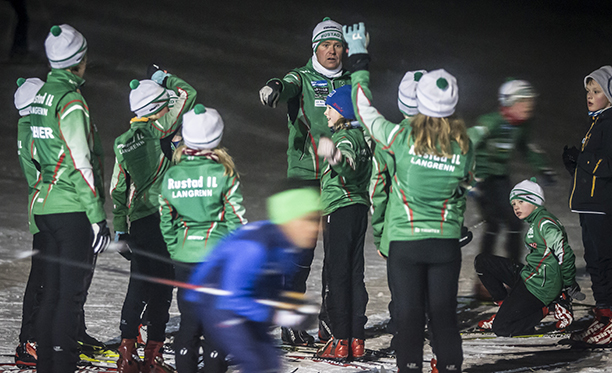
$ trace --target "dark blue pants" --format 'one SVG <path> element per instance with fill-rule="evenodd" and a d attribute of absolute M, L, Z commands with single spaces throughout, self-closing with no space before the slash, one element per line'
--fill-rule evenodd
<path fill-rule="evenodd" d="M 230 311 L 215 308 L 215 296 L 202 296 L 202 303 L 192 304 L 196 307 L 206 335 L 210 337 L 212 344 L 225 355 L 232 354 L 232 360 L 238 364 L 241 373 L 272 373 L 281 371 L 281 362 L 273 341 L 268 332 L 270 325 L 266 323 L 260 323 L 246 320 Z"/>

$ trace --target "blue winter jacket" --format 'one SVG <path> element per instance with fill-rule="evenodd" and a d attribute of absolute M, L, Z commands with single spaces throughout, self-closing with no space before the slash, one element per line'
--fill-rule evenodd
<path fill-rule="evenodd" d="M 256 301 L 263 299 L 278 299 L 283 288 L 289 288 L 285 282 L 291 279 L 297 267 L 294 263 L 299 262 L 299 257 L 304 254 L 304 250 L 294 247 L 277 226 L 268 221 L 261 221 L 248 224 L 238 229 L 226 237 L 214 248 L 205 261 L 196 268 L 190 280 L 190 284 L 227 291 L 226 295 L 211 296 L 191 289 L 185 293 L 185 299 L 205 307 L 212 307 L 231 311 L 249 320 L 256 322 L 271 322 L 274 312 L 273 308 Z M 210 304 L 210 299 L 214 299 L 214 304 Z"/>

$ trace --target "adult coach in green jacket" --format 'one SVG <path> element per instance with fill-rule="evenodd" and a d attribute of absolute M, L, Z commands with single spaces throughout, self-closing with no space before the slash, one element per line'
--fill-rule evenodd
<path fill-rule="evenodd" d="M 35 199 L 33 209 L 36 224 L 40 231 L 49 234 L 51 238 L 41 251 L 42 256 L 46 258 L 44 295 L 38 319 L 38 372 L 75 372 L 78 357 L 78 327 L 81 321 L 81 308 L 86 295 L 85 277 L 91 273 L 94 253 L 104 250 L 110 241 L 103 204 L 101 148 L 96 129 L 90 121 L 89 108 L 79 89 L 84 82 L 83 77 L 86 67 L 87 42 L 81 34 L 69 25 L 53 26 L 45 42 L 45 49 L 51 68 L 47 81 L 38 92 L 31 106 L 31 129 L 41 168 L 40 196 Z"/>
<path fill-rule="evenodd" d="M 342 34 L 342 25 L 326 17 L 314 29 L 312 35 L 313 56 L 305 66 L 291 70 L 282 79 L 276 78 L 269 80 L 259 93 L 262 104 L 275 108 L 279 102 L 287 102 L 289 135 L 287 155 L 288 163 L 287 177 L 293 177 L 318 183 L 327 165 L 325 161 L 317 156 L 318 141 L 321 135 L 329 135 L 329 131 L 324 113 L 326 109 L 325 99 L 335 89 L 350 83 L 350 73 L 343 69 L 342 58 L 345 49 Z M 294 291 L 305 292 L 314 250 L 310 250 L 301 267 L 291 286 Z M 290 343 L 303 344 L 314 340 L 306 332 L 295 333 L 283 328 L 283 340 Z"/>

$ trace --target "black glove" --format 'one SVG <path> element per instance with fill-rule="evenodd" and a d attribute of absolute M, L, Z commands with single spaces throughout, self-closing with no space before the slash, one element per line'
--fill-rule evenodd
<path fill-rule="evenodd" d="M 129 246 L 130 241 L 130 237 L 129 233 L 119 232 L 116 231 L 115 234 L 114 242 L 119 243 L 123 243 L 123 244 L 120 249 L 117 250 L 119 254 L 123 256 L 126 260 L 131 260 L 132 256 L 132 251 L 130 245 Z"/>
<path fill-rule="evenodd" d="M 567 171 L 573 176 L 577 163 L 577 159 L 579 155 L 580 151 L 574 146 L 570 148 L 565 144 L 563 151 L 562 157 L 564 165 Z"/>
<path fill-rule="evenodd" d="M 167 78 L 170 74 L 164 69 L 158 65 L 153 63 L 154 64 L 150 64 L 147 68 L 147 77 L 166 89 L 166 82 Z"/>
<path fill-rule="evenodd" d="M 461 231 L 461 236 L 459 240 L 460 247 L 462 247 L 470 243 L 473 238 L 473 234 L 472 233 L 466 226 L 462 226 Z"/>
<path fill-rule="evenodd" d="M 545 186 L 552 186 L 556 184 L 557 182 L 557 175 L 555 171 L 551 169 L 546 169 L 541 172 L 542 184 Z"/>
<path fill-rule="evenodd" d="M 563 289 L 563 293 L 564 292 L 573 299 L 576 300 L 581 301 L 585 299 L 586 295 L 585 294 L 581 292 L 581 289 L 578 283 L 574 283 L 574 284 L 570 286 Z"/>
<path fill-rule="evenodd" d="M 269 81 L 265 86 L 260 89 L 259 93 L 262 104 L 275 108 L 278 102 L 280 95 L 282 91 L 282 86 L 281 82 L 277 79 L 272 79 L 274 80 Z"/>
<path fill-rule="evenodd" d="M 105 220 L 91 225 L 92 229 L 93 236 L 92 243 L 92 247 L 95 254 L 99 254 L 108 248 L 110 241 L 110 231 Z"/>

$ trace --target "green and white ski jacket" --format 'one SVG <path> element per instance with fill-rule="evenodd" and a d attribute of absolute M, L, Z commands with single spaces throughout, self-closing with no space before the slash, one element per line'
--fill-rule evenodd
<path fill-rule="evenodd" d="M 524 241 L 529 252 L 525 258 L 526 264 L 521 271 L 521 277 L 529 291 L 546 305 L 557 299 L 563 288 L 573 285 L 575 281 L 575 256 L 568 242 L 567 234 L 563 225 L 557 218 L 543 207 L 537 207 L 525 220 L 529 225 Z"/>
<path fill-rule="evenodd" d="M 504 118 L 500 112 L 494 112 L 481 116 L 477 121 L 477 125 L 468 129 L 468 135 L 474 144 L 476 151 L 476 163 L 475 176 L 480 181 L 490 176 L 508 176 L 510 172 L 510 161 L 515 149 L 521 154 L 525 154 L 527 160 L 536 170 L 541 172 L 550 168 L 544 152 L 534 144 L 530 142 L 529 134 L 531 124 L 530 120 L 518 125 L 512 125 Z"/>
<path fill-rule="evenodd" d="M 174 104 L 165 115 L 157 120 L 136 117 L 131 120 L 130 129 L 115 139 L 114 150 L 116 159 L 111 182 L 110 194 L 113 201 L 113 227 L 116 232 L 128 232 L 128 218 L 132 222 L 158 212 L 159 208 L 159 195 L 161 191 L 161 184 L 164 174 L 171 167 L 171 162 L 163 153 L 160 140 L 165 137 L 172 136 L 182 124 L 183 114 L 192 109 L 195 104 L 197 94 L 194 88 L 178 77 L 171 75 L 166 79 L 166 87 L 178 96 Z"/>
<path fill-rule="evenodd" d="M 171 257 L 175 261 L 190 263 L 202 262 L 206 256 L 221 238 L 247 222 L 244 216 L 245 210 L 242 204 L 243 199 L 240 188 L 240 182 L 237 175 L 232 176 L 224 175 L 225 169 L 223 165 L 205 156 L 189 156 L 184 154 L 181 162 L 169 169 L 163 180 L 161 194 L 159 198 L 160 203 L 161 221 L 160 226 Z"/>
<path fill-rule="evenodd" d="M 446 239 L 459 239 L 465 209 L 466 187 L 473 182 L 473 173 L 474 156 L 471 144 L 467 154 L 462 154 L 458 143 L 452 142 L 452 158 L 429 155 L 416 155 L 413 150 L 414 141 L 411 135 L 411 128 L 387 121 L 371 104 L 371 93 L 369 87 L 370 73 L 366 69 L 352 73 L 352 94 L 357 118 L 368 130 L 377 146 L 394 156 L 396 163 L 395 173 L 392 177 L 392 190 L 386 212 L 384 229 L 388 231 L 389 241 L 409 241 L 433 238 Z"/>
<path fill-rule="evenodd" d="M 368 187 L 371 174 L 372 158 L 370 147 L 364 136 L 364 130 L 360 127 L 338 130 L 332 136 L 332 140 L 342 155 L 341 160 L 335 166 L 328 165 L 321 179 L 321 201 L 323 208 L 323 215 L 328 215 L 340 208 L 355 204 L 361 204 L 369 206 Z"/>
<path fill-rule="evenodd" d="M 288 167 L 287 176 L 308 180 L 320 179 L 322 172 L 327 166 L 323 159 L 318 157 L 317 153 L 318 141 L 321 135 L 329 136 L 329 130 L 324 114 L 326 107 L 325 102 L 328 95 L 335 89 L 350 83 L 350 73 L 345 71 L 339 78 L 328 78 L 320 74 L 313 67 L 311 59 L 305 66 L 295 69 L 286 74 L 283 79 L 273 79 L 280 81 L 282 88 L 278 101 L 287 102 L 288 108 L 288 120 L 289 134 L 287 155 L 288 161 Z"/>
<path fill-rule="evenodd" d="M 104 200 L 103 177 L 103 155 L 101 143 L 95 126 L 91 123 L 88 105 L 78 89 L 84 83 L 83 79 L 68 71 L 59 69 L 51 69 L 46 82 L 35 97 L 30 113 L 31 130 L 41 169 L 40 195 L 34 201 L 33 214 L 38 215 L 78 212 L 85 212 L 91 224 L 106 220 L 106 215 L 103 206 Z"/>
<path fill-rule="evenodd" d="M 40 173 L 37 169 L 34 162 L 37 156 L 33 143 L 31 126 L 29 114 L 18 120 L 18 131 L 17 135 L 18 143 L 18 155 L 20 166 L 28 184 L 28 221 L 30 233 L 35 234 L 39 232 L 34 220 L 34 216 L 32 212 L 33 204 L 39 193 L 39 185 L 41 181 Z"/>

